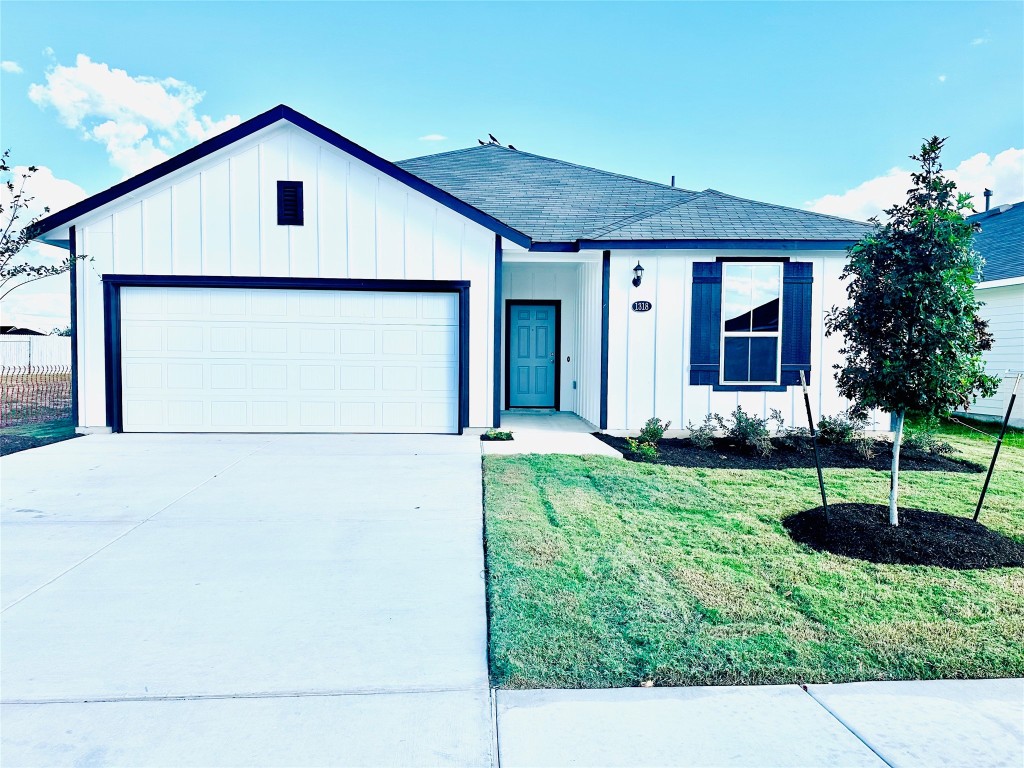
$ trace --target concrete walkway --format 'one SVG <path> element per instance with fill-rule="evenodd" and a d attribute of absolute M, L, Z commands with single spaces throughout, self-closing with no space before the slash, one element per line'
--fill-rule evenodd
<path fill-rule="evenodd" d="M 857 683 L 840 685 L 712 687 L 597 690 L 497 691 L 497 713 L 501 768 L 585 766 L 619 767 L 664 766 L 891 766 L 923 768 L 968 768 L 1024 765 L 1024 680 L 993 680 Z"/>
<path fill-rule="evenodd" d="M 501 429 L 511 431 L 514 437 L 513 441 L 491 442 L 481 442 L 482 449 L 485 454 L 500 454 L 504 455 L 531 454 L 601 455 L 622 459 L 621 453 L 592 435 L 596 428 L 575 414 L 566 412 L 526 411 L 502 412 L 501 419 Z"/>
<path fill-rule="evenodd" d="M 85 437 L 5 457 L 2 462 L 2 759 L 3 765 L 218 765 L 490 765 L 493 758 L 482 548 L 479 440 L 475 437 L 421 436 L 110 435 Z"/>

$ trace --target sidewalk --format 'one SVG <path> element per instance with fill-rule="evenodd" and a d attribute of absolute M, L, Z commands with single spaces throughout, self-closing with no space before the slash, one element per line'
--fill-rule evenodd
<path fill-rule="evenodd" d="M 922 768 L 1024 766 L 1024 679 L 850 683 L 838 685 L 738 686 L 648 689 L 497 691 L 498 752 L 501 768 L 560 766 L 918 766 Z"/>

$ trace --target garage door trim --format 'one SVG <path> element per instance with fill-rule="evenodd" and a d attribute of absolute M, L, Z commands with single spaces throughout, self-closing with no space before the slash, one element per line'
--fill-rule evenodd
<path fill-rule="evenodd" d="M 456 293 L 459 300 L 458 434 L 462 434 L 469 421 L 469 299 L 470 281 L 370 279 L 297 278 L 283 277 L 173 276 L 126 274 L 103 274 L 103 289 L 105 337 L 106 404 L 108 425 L 113 432 L 123 432 L 121 364 L 121 331 L 120 288 L 126 287 L 238 288 L 243 289 L 301 289 L 305 290 Z"/>

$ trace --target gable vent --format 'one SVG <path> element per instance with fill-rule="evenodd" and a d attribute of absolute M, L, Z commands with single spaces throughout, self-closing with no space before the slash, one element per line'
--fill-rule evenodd
<path fill-rule="evenodd" d="M 303 211 L 303 181 L 277 181 L 277 199 L 278 213 L 277 220 L 279 225 L 296 225 L 300 226 L 304 224 Z"/>

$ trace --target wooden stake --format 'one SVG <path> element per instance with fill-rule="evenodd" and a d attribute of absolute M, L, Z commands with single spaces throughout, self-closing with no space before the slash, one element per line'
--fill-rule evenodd
<path fill-rule="evenodd" d="M 973 519 L 976 523 L 978 520 L 999 453 L 1004 436 L 1008 426 L 1022 374 L 1018 374 L 1010 397 L 1009 403 L 988 471 Z"/>
<path fill-rule="evenodd" d="M 826 524 L 827 525 L 829 521 L 829 516 L 826 495 L 818 449 L 815 427 L 805 379 L 804 371 L 800 370 L 799 375 L 811 437 L 819 485 Z"/>

